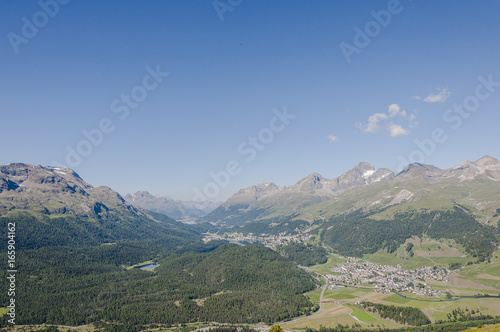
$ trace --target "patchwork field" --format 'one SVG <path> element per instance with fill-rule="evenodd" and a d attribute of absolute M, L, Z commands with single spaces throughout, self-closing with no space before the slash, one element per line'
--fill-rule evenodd
<path fill-rule="evenodd" d="M 309 317 L 303 318 L 284 325 L 285 328 L 294 329 L 309 327 L 316 328 L 321 326 L 332 327 L 341 324 L 352 324 L 357 323 L 367 327 L 396 327 L 402 325 L 380 318 L 376 313 L 367 313 L 355 303 L 366 301 L 398 306 L 407 306 L 419 308 L 434 322 L 441 320 L 447 320 L 447 314 L 458 308 L 479 311 L 483 314 L 495 316 L 500 315 L 500 298 L 465 298 L 452 301 L 443 301 L 444 295 L 439 298 L 426 296 L 418 296 L 414 294 L 402 292 L 405 298 L 393 293 L 385 294 L 366 289 L 351 287 L 343 287 L 336 290 L 325 290 L 321 312 Z M 420 257 L 416 254 L 408 259 L 398 257 L 398 253 L 392 254 L 381 252 L 365 256 L 364 260 L 386 265 L 402 264 L 405 269 L 415 268 L 421 266 L 447 266 L 456 261 L 460 261 L 466 266 L 454 271 L 450 281 L 436 281 L 426 280 L 433 288 L 448 291 L 455 296 L 473 296 L 486 293 L 493 295 L 500 294 L 500 260 L 498 252 L 494 254 L 490 263 L 486 263 L 466 265 L 467 260 L 457 255 L 462 252 L 451 240 L 446 243 L 426 240 L 412 239 L 423 253 Z M 337 256 L 331 256 L 327 263 L 311 267 L 312 270 L 322 274 L 331 274 L 329 268 L 334 265 L 344 263 L 343 259 Z M 322 291 L 315 291 L 307 294 L 311 300 L 318 301 Z M 426 257 L 427 252 L 433 253 Z"/>

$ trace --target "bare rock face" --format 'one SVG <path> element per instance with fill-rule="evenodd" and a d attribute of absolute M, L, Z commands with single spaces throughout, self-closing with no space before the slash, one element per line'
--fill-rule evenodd
<path fill-rule="evenodd" d="M 94 188 L 83 180 L 79 175 L 69 168 L 36 166 L 22 163 L 13 163 L 6 165 L 0 165 L 0 215 L 4 215 L 14 210 L 20 210 L 51 215 L 65 214 L 67 213 L 82 217 L 95 218 L 112 218 L 133 213 L 140 213 L 136 208 L 129 204 L 117 193 L 106 187 Z"/>

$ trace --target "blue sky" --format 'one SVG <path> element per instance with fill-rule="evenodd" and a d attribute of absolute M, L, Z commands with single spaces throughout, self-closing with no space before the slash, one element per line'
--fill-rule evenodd
<path fill-rule="evenodd" d="M 239 189 L 262 182 L 274 182 L 280 185 L 292 184 L 313 171 L 332 179 L 362 161 L 397 171 L 406 162 L 417 161 L 445 168 L 488 154 L 500 158 L 498 129 L 500 105 L 500 3 L 496 1 L 288 1 L 240 0 L 200 1 L 1 1 L 0 6 L 0 164 L 23 162 L 34 164 L 71 166 L 92 186 L 107 185 L 123 194 L 144 190 L 181 199 L 193 199 L 196 195 L 222 201 Z"/>

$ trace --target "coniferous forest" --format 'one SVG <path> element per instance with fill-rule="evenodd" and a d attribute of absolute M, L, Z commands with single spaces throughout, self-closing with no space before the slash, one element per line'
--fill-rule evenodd
<path fill-rule="evenodd" d="M 394 252 L 407 239 L 413 236 L 426 236 L 436 239 L 452 239 L 463 246 L 467 254 L 475 258 L 480 262 L 487 260 L 495 249 L 494 243 L 497 243 L 498 233 L 498 228 L 482 225 L 471 215 L 456 206 L 452 211 L 444 211 L 415 212 L 409 211 L 395 214 L 393 219 L 386 220 L 372 219 L 361 211 L 356 211 L 349 214 L 333 217 L 325 226 L 326 231 L 321 234 L 321 240 L 342 255 L 360 257 L 365 254 L 371 254 L 381 249 L 385 249 L 390 253 Z"/>
<path fill-rule="evenodd" d="M 31 221 L 18 220 L 16 225 L 27 227 L 19 236 L 20 247 L 17 253 L 18 275 L 16 288 L 17 324 L 41 324 L 80 325 L 98 321 L 116 322 L 130 327 L 157 324 L 167 325 L 180 323 L 213 321 L 235 323 L 273 322 L 312 312 L 313 304 L 302 294 L 316 287 L 310 276 L 290 261 L 270 249 L 257 245 L 241 246 L 219 242 L 205 244 L 198 239 L 193 239 L 194 230 L 177 230 L 186 236 L 182 237 L 177 233 L 153 239 L 130 239 L 90 246 L 67 245 L 53 246 L 40 246 L 35 249 L 23 248 L 24 233 L 35 236 L 38 229 L 44 227 Z M 150 271 L 128 267 L 151 259 L 160 266 Z M 5 304 L 8 300 L 5 282 L 1 284 L 0 301 Z M 58 239 L 53 235 L 46 241 L 51 244 Z M 1 319 L 2 326 L 6 326 L 8 316 Z M 6 278 L 6 271 L 0 271 L 0 278 Z M 67 237 L 61 236 L 59 243 L 63 244 Z M 1 254 L 0 259 L 7 261 L 6 254 Z M 30 229 L 32 224 L 38 227 Z"/>

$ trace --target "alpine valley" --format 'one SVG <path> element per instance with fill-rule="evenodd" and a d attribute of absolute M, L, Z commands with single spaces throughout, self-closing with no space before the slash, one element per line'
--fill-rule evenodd
<path fill-rule="evenodd" d="M 15 163 L 0 166 L 0 213 L 2 246 L 12 245 L 14 253 L 1 251 L 0 260 L 12 262 L 11 271 L 0 269 L 2 281 L 15 274 L 15 319 L 19 328 L 76 328 L 91 331 L 189 330 L 215 325 L 222 331 L 235 331 L 234 326 L 244 324 L 247 330 L 279 323 L 287 329 L 331 327 L 331 331 L 372 329 L 374 321 L 380 328 L 404 331 L 410 326 L 415 331 L 455 331 L 480 324 L 500 322 L 500 261 L 498 257 L 500 212 L 500 161 L 489 155 L 475 161 L 466 161 L 447 170 L 414 162 L 398 173 L 363 162 L 332 180 L 314 172 L 291 186 L 280 187 L 273 183 L 260 184 L 240 190 L 223 203 L 177 201 L 167 197 L 156 197 L 144 191 L 123 197 L 107 186 L 93 187 L 71 169 Z M 1 327 L 9 327 L 12 282 L 1 282 L 0 305 L 6 314 L 0 320 Z M 196 223 L 184 223 L 179 220 L 196 219 Z M 219 327 L 222 322 L 233 327 Z"/>
<path fill-rule="evenodd" d="M 266 234 L 281 235 L 285 238 L 295 235 L 326 246 L 343 255 L 360 257 L 383 249 L 393 254 L 404 242 L 413 237 L 428 237 L 434 239 L 450 239 L 463 246 L 466 253 L 481 262 L 489 258 L 498 245 L 498 226 L 500 218 L 500 162 L 492 157 L 486 156 L 474 162 L 468 161 L 444 171 L 432 165 L 411 164 L 397 174 L 387 169 L 376 169 L 364 161 L 335 179 L 328 179 L 314 172 L 292 186 L 279 187 L 272 183 L 261 184 L 241 190 L 203 219 L 223 228 L 223 232 L 240 234 L 239 240 L 251 240 L 252 236 Z"/>

